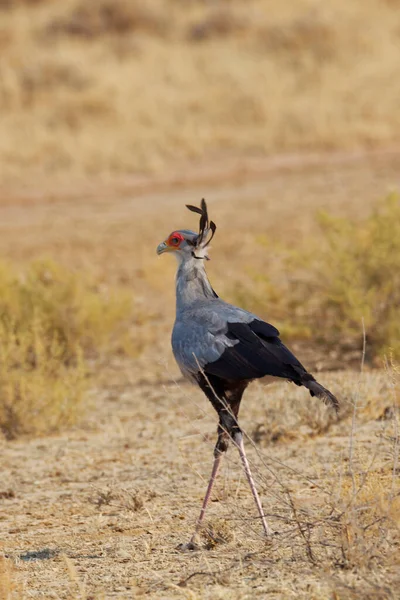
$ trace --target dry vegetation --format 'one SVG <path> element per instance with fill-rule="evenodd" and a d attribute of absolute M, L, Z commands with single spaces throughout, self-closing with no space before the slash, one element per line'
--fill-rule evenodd
<path fill-rule="evenodd" d="M 266 444 L 264 438 L 256 448 L 248 443 L 251 460 L 269 522 L 276 534 L 271 542 L 266 544 L 235 452 L 228 452 L 202 536 L 201 551 L 183 554 L 175 548 L 190 536 L 209 472 L 214 440 L 215 418 L 199 394 L 184 386 L 143 386 L 139 395 L 128 388 L 116 398 L 103 395 L 97 403 L 95 433 L 80 431 L 53 438 L 12 443 L 8 448 L 2 505 L 5 509 L 3 546 L 5 554 L 0 579 L 5 590 L 15 589 L 22 580 L 23 589 L 7 598 L 27 598 L 32 594 L 47 598 L 130 598 L 135 597 L 209 599 L 294 598 L 322 600 L 341 599 L 396 599 L 399 582 L 399 524 L 398 449 L 398 383 L 392 382 L 395 372 L 364 374 L 358 383 L 352 372 L 337 372 L 323 377 L 327 385 L 343 392 L 345 406 L 350 402 L 349 412 L 357 411 L 353 427 L 348 418 L 330 424 L 321 436 L 314 431 L 316 405 L 291 385 L 254 386 L 244 406 L 242 424 L 250 434 L 254 426 L 266 425 L 265 412 L 284 405 L 279 427 L 286 429 L 284 438 Z"/>
<path fill-rule="evenodd" d="M 25 437 L 2 442 L 3 472 L 0 489 L 1 531 L 0 591 L 7 600 L 20 600 L 31 597 L 97 600 L 134 597 L 245 600 L 259 598 L 332 600 L 395 599 L 399 585 L 399 385 L 398 361 L 387 360 L 385 369 L 369 370 L 368 360 L 360 376 L 361 348 L 352 348 L 357 370 L 319 373 L 319 379 L 343 399 L 339 420 L 301 390 L 287 384 L 253 385 L 243 403 L 242 425 L 247 433 L 250 456 L 270 524 L 278 532 L 271 544 L 265 544 L 235 452 L 229 451 L 210 509 L 199 553 L 182 554 L 175 548 L 189 538 L 209 473 L 215 434 L 215 416 L 200 392 L 182 384 L 170 355 L 169 334 L 174 312 L 173 261 L 156 259 L 154 248 L 175 225 L 192 226 L 196 223 L 182 205 L 205 193 L 218 228 L 209 269 L 214 286 L 225 298 L 237 300 L 239 282 L 249 291 L 243 302 L 257 301 L 264 316 L 282 328 L 289 322 L 292 308 L 282 295 L 265 295 L 265 305 L 260 305 L 255 274 L 269 275 L 280 291 L 296 272 L 300 281 L 306 272 L 318 282 L 320 261 L 334 258 L 331 235 L 353 270 L 362 268 L 369 282 L 375 277 L 374 258 L 397 256 L 395 232 L 398 199 L 378 200 L 399 175 L 397 155 L 338 164 L 294 165 L 271 169 L 265 162 L 266 174 L 236 172 L 233 178 L 208 181 L 209 172 L 198 185 L 172 180 L 159 195 L 156 182 L 144 187 L 103 188 L 99 194 L 87 190 L 7 197 L 0 207 L 0 252 L 9 260 L 8 276 L 14 283 L 2 291 L 12 294 L 13 315 L 22 315 L 18 302 L 22 290 L 32 290 L 43 323 L 50 317 L 65 334 L 74 323 L 72 345 L 79 343 L 93 373 L 84 403 L 90 409 L 76 427 L 49 437 Z M 111 310 L 110 323 L 98 316 L 111 290 L 122 288 L 134 296 L 133 339 L 140 353 L 133 359 L 121 354 L 129 310 Z M 351 364 L 346 352 L 327 349 L 317 333 L 306 346 L 296 346 L 303 361 L 317 369 Z M 317 213 L 321 209 L 336 217 L 321 228 Z M 28 266 L 45 254 L 57 256 L 58 266 L 42 262 Z M 51 296 L 50 310 L 40 310 L 55 282 L 61 285 Z M 367 324 L 367 337 L 373 326 L 362 304 L 359 316 Z M 321 250 L 314 265 L 307 252 L 316 243 Z M 321 301 L 329 298 L 332 288 L 320 282 Z M 323 315 L 315 313 L 318 330 L 323 328 Z M 309 326 L 306 311 L 297 315 Z M 332 283 L 340 280 L 332 265 Z M 93 314 L 94 322 L 90 326 L 84 317 Z M 303 255 L 306 269 L 298 263 Z"/>
<path fill-rule="evenodd" d="M 133 301 L 127 294 L 117 290 L 110 292 L 85 278 L 61 268 L 49 261 L 32 263 L 24 273 L 16 274 L 10 266 L 0 264 L 0 431 L 6 438 L 11 439 L 24 433 L 48 433 L 76 422 L 85 392 L 90 382 L 90 376 L 106 358 L 127 350 L 129 343 L 129 331 L 134 322 Z"/>
<path fill-rule="evenodd" d="M 400 200 L 397 192 L 378 202 L 370 215 L 351 220 L 347 217 L 334 216 L 323 210 L 316 217 L 320 227 L 320 235 L 291 247 L 281 247 L 280 252 L 286 279 L 280 274 L 275 280 L 267 275 L 267 268 L 253 275 L 254 283 L 250 288 L 246 285 L 236 287 L 237 302 L 245 305 L 256 313 L 263 313 L 268 306 L 274 306 L 277 315 L 286 315 L 282 332 L 289 340 L 312 340 L 314 347 L 319 344 L 328 352 L 334 350 L 348 356 L 359 356 L 363 344 L 362 319 L 367 333 L 367 361 L 381 364 L 381 358 L 390 354 L 400 359 Z M 279 243 L 278 236 L 258 238 L 261 247 L 270 255 Z"/>
<path fill-rule="evenodd" d="M 98 600 L 138 598 L 205 600 L 297 599 L 302 600 L 396 600 L 400 588 L 399 415 L 400 392 L 399 343 L 400 269 L 399 156 L 395 149 L 361 154 L 348 149 L 396 145 L 400 131 L 400 53 L 400 14 L 397 0 L 338 2 L 251 0 L 154 0 L 147 2 L 120 0 L 0 0 L 0 277 L 0 600 L 51 599 Z M 300 357 L 343 402 L 339 418 L 295 385 L 253 383 L 243 402 L 241 422 L 248 437 L 249 454 L 268 519 L 276 535 L 266 544 L 235 452 L 228 451 L 197 553 L 181 553 L 175 548 L 190 537 L 211 465 L 217 419 L 200 391 L 184 385 L 171 356 L 169 340 L 174 311 L 174 261 L 155 257 L 155 247 L 175 227 L 195 227 L 197 221 L 183 207 L 205 196 L 218 229 L 207 270 L 219 295 L 253 310 L 276 325 Z M 293 154 L 266 159 L 264 155 L 289 151 Z M 342 151 L 330 156 L 317 153 L 334 148 Z"/>
<path fill-rule="evenodd" d="M 3 0 L 0 4 L 0 162 L 2 179 L 17 181 L 35 173 L 57 174 L 120 173 L 165 169 L 177 161 L 226 154 L 257 154 L 304 149 L 325 149 L 396 144 L 399 137 L 400 12 L 395 0 L 341 0 L 329 4 L 312 0 L 246 0 L 218 0 L 214 1 L 154 0 L 146 3 L 134 0 L 30 0 Z"/>

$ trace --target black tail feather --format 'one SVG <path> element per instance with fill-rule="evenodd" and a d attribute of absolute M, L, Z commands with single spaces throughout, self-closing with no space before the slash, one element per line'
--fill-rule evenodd
<path fill-rule="evenodd" d="M 337 414 L 340 408 L 340 404 L 337 398 L 331 392 L 316 381 L 312 374 L 308 373 L 303 366 L 292 365 L 292 367 L 297 374 L 297 377 L 291 380 L 297 385 L 301 385 L 309 389 L 311 396 L 315 396 L 323 400 L 326 405 L 333 407 Z"/>
<path fill-rule="evenodd" d="M 323 400 L 323 401 L 327 406 L 331 406 L 338 414 L 340 406 L 338 399 L 327 389 L 320 384 L 313 378 L 307 379 L 305 378 L 302 382 L 303 385 L 309 389 L 311 396 L 315 396 Z"/>

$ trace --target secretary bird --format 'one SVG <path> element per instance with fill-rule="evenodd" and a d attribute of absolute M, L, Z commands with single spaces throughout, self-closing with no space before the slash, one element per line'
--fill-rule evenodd
<path fill-rule="evenodd" d="M 196 550 L 195 537 L 201 526 L 220 464 L 222 454 L 226 452 L 230 439 L 238 449 L 245 473 L 260 516 L 264 532 L 267 536 L 271 535 L 254 482 L 244 448 L 243 435 L 238 422 L 240 403 L 244 392 L 251 381 L 268 375 L 284 379 L 307 388 L 312 396 L 317 396 L 337 411 L 340 403 L 331 392 L 319 384 L 282 342 L 277 329 L 249 312 L 225 302 L 217 296 L 208 279 L 205 268 L 205 262 L 208 258 L 208 248 L 217 228 L 213 221 L 209 222 L 206 203 L 203 198 L 200 208 L 187 204 L 188 209 L 200 215 L 199 234 L 189 230 L 175 230 L 157 248 L 157 255 L 167 252 L 174 253 L 178 260 L 178 268 L 176 280 L 176 318 L 172 335 L 172 347 L 175 358 L 184 376 L 193 383 L 198 384 L 218 414 L 219 420 L 217 442 L 214 451 L 214 464 L 194 534 L 186 548 Z"/>

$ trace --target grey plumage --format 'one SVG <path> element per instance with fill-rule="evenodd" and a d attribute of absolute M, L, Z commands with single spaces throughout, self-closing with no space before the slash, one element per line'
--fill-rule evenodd
<path fill-rule="evenodd" d="M 241 398 L 248 384 L 253 380 L 267 375 L 283 378 L 308 389 L 311 395 L 318 397 L 338 411 L 339 404 L 335 396 L 316 381 L 279 338 L 279 330 L 250 312 L 226 303 L 217 296 L 207 277 L 205 269 L 208 247 L 216 229 L 215 223 L 208 221 L 207 207 L 203 199 L 200 209 L 189 205 L 189 209 L 200 214 L 200 230 L 198 234 L 188 230 L 174 231 L 157 249 L 157 253 L 174 252 L 179 262 L 176 280 L 176 319 L 172 335 L 172 346 L 175 358 L 184 376 L 200 386 L 219 415 L 218 439 L 215 451 L 216 460 L 227 448 L 230 438 L 238 447 L 266 533 L 267 527 L 245 455 L 238 419 Z M 214 479 L 210 482 L 199 521 L 201 523 Z M 215 462 L 213 471 L 214 477 L 219 463 Z"/>
<path fill-rule="evenodd" d="M 327 403 L 338 409 L 337 399 L 313 378 L 279 339 L 279 331 L 271 325 L 263 322 L 259 317 L 247 311 L 227 303 L 219 298 L 209 283 L 205 270 L 204 262 L 189 256 L 180 261 L 176 279 L 176 318 L 172 335 L 172 346 L 175 358 L 184 376 L 197 383 L 200 369 L 207 374 L 216 374 L 212 364 L 221 358 L 227 350 L 239 344 L 252 346 L 254 353 L 252 364 L 262 362 L 259 369 L 248 369 L 248 377 L 244 370 L 233 369 L 227 378 L 236 380 L 236 375 L 242 371 L 241 379 L 252 379 L 268 375 L 285 378 L 299 385 L 303 385 L 309 389 L 311 394 L 320 397 Z M 246 339 L 239 335 L 232 335 L 229 326 L 235 324 L 251 325 L 252 323 L 261 324 L 268 329 L 268 335 L 258 334 L 250 327 Z M 195 236 L 194 232 L 180 231 L 185 235 Z"/>

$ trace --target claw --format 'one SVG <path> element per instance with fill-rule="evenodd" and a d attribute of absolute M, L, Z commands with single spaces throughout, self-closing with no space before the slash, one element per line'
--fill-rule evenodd
<path fill-rule="evenodd" d="M 181 552 L 196 551 L 200 550 L 200 546 L 197 544 L 192 540 L 185 544 L 180 544 L 175 548 Z"/>

